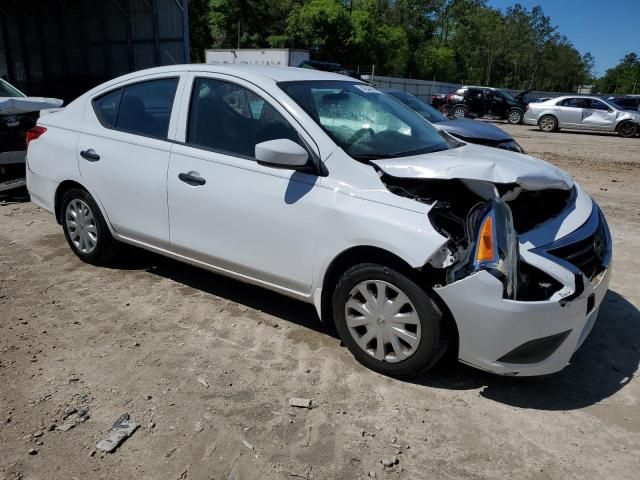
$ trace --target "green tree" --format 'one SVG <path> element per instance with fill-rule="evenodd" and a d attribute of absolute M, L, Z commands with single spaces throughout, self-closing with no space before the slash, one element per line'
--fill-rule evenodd
<path fill-rule="evenodd" d="M 351 32 L 350 14 L 344 4 L 337 0 L 310 0 L 303 2 L 297 3 L 288 16 L 286 22 L 286 33 L 290 41 L 290 45 L 296 48 L 309 48 L 316 59 L 338 61 L 346 57 L 348 53 L 347 47 Z"/>
<path fill-rule="evenodd" d="M 622 59 L 618 65 L 607 70 L 604 76 L 596 82 L 598 92 L 605 93 L 612 93 L 616 94 L 620 93 L 633 94 L 640 92 L 640 59 L 636 53 L 629 53 Z"/>
<path fill-rule="evenodd" d="M 191 61 L 195 63 L 204 62 L 205 50 L 213 45 L 213 40 L 208 22 L 209 0 L 189 0 L 189 23 L 190 51 Z"/>

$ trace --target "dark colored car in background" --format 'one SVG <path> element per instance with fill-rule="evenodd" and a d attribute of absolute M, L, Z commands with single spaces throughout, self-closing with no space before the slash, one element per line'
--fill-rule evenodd
<path fill-rule="evenodd" d="M 447 102 L 447 101 L 449 94 L 434 94 L 431 98 L 431 104 L 434 108 L 439 110 L 448 103 Z"/>
<path fill-rule="evenodd" d="M 414 110 L 435 126 L 438 130 L 446 132 L 466 142 L 504 149 L 521 153 L 525 153 L 520 146 L 510 135 L 494 125 L 485 122 L 463 118 L 448 118 L 429 104 L 406 92 L 392 89 L 388 89 L 384 91 Z"/>
<path fill-rule="evenodd" d="M 40 114 L 38 110 L 46 108 L 55 108 L 62 105 L 62 101 L 57 99 L 34 97 L 28 97 L 23 93 L 6 81 L 0 78 L 0 193 L 14 190 L 25 186 L 25 172 L 26 136 L 28 131 L 35 126 Z"/>
<path fill-rule="evenodd" d="M 482 117 L 490 117 L 505 120 L 512 124 L 521 124 L 523 120 L 527 105 L 523 97 L 534 89 L 525 90 L 514 97 L 508 93 L 500 89 L 490 87 L 464 86 L 448 95 L 445 113 L 448 113 L 454 117 L 461 118 L 469 116 Z"/>
<path fill-rule="evenodd" d="M 640 96 L 612 96 L 607 98 L 607 100 L 611 101 L 625 110 L 634 111 L 640 111 Z"/>

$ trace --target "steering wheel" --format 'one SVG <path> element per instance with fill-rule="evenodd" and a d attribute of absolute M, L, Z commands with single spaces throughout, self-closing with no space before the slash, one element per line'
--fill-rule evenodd
<path fill-rule="evenodd" d="M 362 128 L 353 134 L 347 141 L 347 143 L 352 144 L 358 143 L 364 135 L 368 133 L 372 138 L 376 136 L 375 131 L 371 128 Z"/>

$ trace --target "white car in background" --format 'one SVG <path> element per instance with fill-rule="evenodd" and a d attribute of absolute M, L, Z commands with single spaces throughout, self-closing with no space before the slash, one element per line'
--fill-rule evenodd
<path fill-rule="evenodd" d="M 629 111 L 624 109 L 611 101 L 591 96 L 577 96 L 564 96 L 550 99 L 543 102 L 529 104 L 524 117 L 524 123 L 528 125 L 537 125 L 542 131 L 553 132 L 563 128 L 570 129 L 612 132 L 616 132 L 623 137 L 634 137 L 638 132 L 640 121 L 640 113 Z"/>
<path fill-rule="evenodd" d="M 432 366 L 448 348 L 456 348 L 460 361 L 488 371 L 509 375 L 540 375 L 562 370 L 591 330 L 610 279 L 611 241 L 606 221 L 598 206 L 566 173 L 538 159 L 503 150 L 467 144 L 437 130 L 417 113 L 370 85 L 336 74 L 295 68 L 236 65 L 182 65 L 139 71 L 108 82 L 82 95 L 63 110 L 43 117 L 30 134 L 27 181 L 32 201 L 54 214 L 75 254 L 86 263 L 105 264 L 116 252 L 119 241 L 134 245 L 314 304 L 322 320 L 335 323 L 341 338 L 359 362 L 386 375 L 412 376 Z"/>

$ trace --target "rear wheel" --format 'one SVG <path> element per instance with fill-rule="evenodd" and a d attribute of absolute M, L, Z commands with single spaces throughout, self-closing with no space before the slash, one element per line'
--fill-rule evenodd
<path fill-rule="evenodd" d="M 638 125 L 630 121 L 625 121 L 620 124 L 617 129 L 618 135 L 625 138 L 629 138 L 635 136 L 638 131 Z"/>
<path fill-rule="evenodd" d="M 63 195 L 61 206 L 61 219 L 66 240 L 73 251 L 79 258 L 85 262 L 96 265 L 106 264 L 114 255 L 116 248 L 116 242 L 112 237 L 105 221 L 95 201 L 87 191 L 80 189 L 71 189 Z"/>
<path fill-rule="evenodd" d="M 523 120 L 523 113 L 521 110 L 515 109 L 509 112 L 507 117 L 508 123 L 513 124 L 521 124 Z"/>
<path fill-rule="evenodd" d="M 553 132 L 557 130 L 557 120 L 554 116 L 550 115 L 546 115 L 541 117 L 538 123 L 540 130 L 546 132 Z"/>
<path fill-rule="evenodd" d="M 454 107 L 451 112 L 451 115 L 456 118 L 463 118 L 467 116 L 467 108 L 463 106 L 459 105 Z"/>
<path fill-rule="evenodd" d="M 333 298 L 333 312 L 337 330 L 342 340 L 357 360 L 368 368 L 386 375 L 397 377 L 407 377 L 414 376 L 430 368 L 442 355 L 446 349 L 446 336 L 442 330 L 442 315 L 436 304 L 424 290 L 407 276 L 389 267 L 371 263 L 365 263 L 354 266 L 344 273 L 337 285 Z"/>

